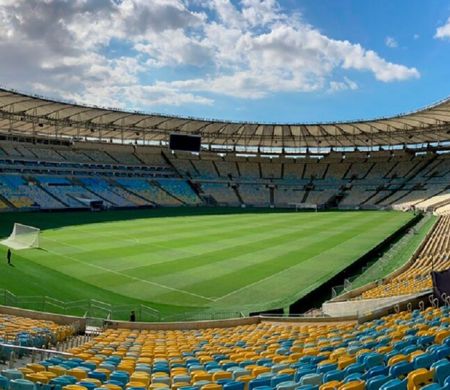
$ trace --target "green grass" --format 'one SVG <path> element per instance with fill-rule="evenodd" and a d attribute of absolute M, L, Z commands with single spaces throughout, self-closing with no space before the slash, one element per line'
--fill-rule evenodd
<path fill-rule="evenodd" d="M 409 233 L 405 235 L 381 258 L 371 266 L 363 273 L 352 282 L 352 288 L 357 288 L 374 281 L 385 277 L 405 264 L 413 255 L 437 220 L 437 217 L 433 215 L 427 215 L 416 225 L 414 233 Z"/>
<path fill-rule="evenodd" d="M 96 213 L 36 213 L 2 214 L 0 220 L 0 236 L 7 237 L 16 221 L 41 228 L 41 249 L 17 251 L 13 255 L 14 267 L 7 267 L 6 262 L 0 263 L 0 286 L 18 295 L 45 295 L 66 301 L 92 298 L 114 304 L 146 304 L 167 315 L 184 312 L 241 311 L 247 312 L 284 306 L 305 295 L 331 278 L 410 220 L 413 215 L 406 213 L 374 211 L 299 213 L 286 211 L 224 209 L 184 209 L 137 210 Z M 0 246 L 0 257 L 5 258 L 5 248 Z"/>

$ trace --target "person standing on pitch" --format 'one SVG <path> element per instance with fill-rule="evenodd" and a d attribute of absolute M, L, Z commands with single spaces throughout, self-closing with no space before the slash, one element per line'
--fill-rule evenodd
<path fill-rule="evenodd" d="M 8 248 L 7 255 L 7 261 L 8 265 L 11 265 L 11 259 L 12 253 L 10 248 Z"/>

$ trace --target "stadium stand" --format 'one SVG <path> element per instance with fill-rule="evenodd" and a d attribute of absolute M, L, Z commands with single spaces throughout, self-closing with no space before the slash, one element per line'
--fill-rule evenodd
<path fill-rule="evenodd" d="M 205 195 L 211 197 L 218 203 L 233 205 L 291 207 L 302 200 L 324 207 L 330 199 L 335 199 L 333 205 L 344 209 L 355 208 L 391 208 L 400 210 L 417 209 L 425 211 L 446 212 L 450 199 L 448 192 L 448 156 L 431 153 L 424 155 L 387 154 L 383 151 L 369 154 L 358 153 L 344 157 L 338 153 L 333 153 L 320 159 L 258 158 L 246 158 L 230 155 L 225 158 L 211 153 L 202 158 L 188 153 L 165 153 L 159 148 L 134 148 L 107 144 L 101 146 L 106 150 L 95 150 L 92 144 L 69 146 L 36 145 L 0 142 L 4 155 L 0 159 L 0 168 L 4 175 L 26 177 L 25 182 L 3 181 L 1 199 L 6 206 L 2 210 L 33 207 L 48 208 L 76 207 L 81 205 L 73 197 L 100 198 L 110 207 L 129 207 L 136 206 L 201 204 L 201 194 L 196 191 L 202 187 Z M 78 187 L 69 189 L 67 184 L 51 185 L 40 181 L 43 176 L 58 178 L 62 176 Z M 114 179 L 139 179 L 146 188 L 134 189 Z M 104 180 L 94 188 L 95 183 L 79 179 L 89 177 Z M 230 189 L 223 196 L 215 190 L 221 187 Z M 143 198 L 135 193 L 143 190 L 147 191 Z M 299 191 L 304 191 L 304 199 L 299 199 Z M 107 199 L 107 190 L 111 190 L 111 199 Z M 149 190 L 148 185 L 152 181 L 151 187 L 161 188 Z"/>
<path fill-rule="evenodd" d="M 155 195 L 156 190 L 148 182 L 143 179 L 137 179 L 125 178 L 123 179 L 117 179 L 115 182 L 120 185 L 119 190 L 119 195 L 138 206 L 144 206 L 152 204 L 151 198 Z M 157 199 L 155 196 L 155 202 Z"/>
<path fill-rule="evenodd" d="M 165 191 L 173 197 L 180 200 L 184 203 L 190 205 L 197 205 L 201 203 L 201 201 L 197 195 L 187 182 L 183 180 L 171 179 L 158 179 L 154 181 Z"/>
<path fill-rule="evenodd" d="M 8 314 L 0 314 L 0 343 L 6 342 L 24 346 L 42 347 L 50 342 L 53 343 L 64 340 L 73 334 L 74 330 L 71 326 L 55 324 L 55 322 L 47 320 L 40 320 Z M 7 352 L 0 349 L 0 356 Z"/>
<path fill-rule="evenodd" d="M 212 182 L 214 183 L 207 182 L 203 182 L 201 186 L 203 193 L 210 197 L 212 197 L 218 204 L 232 206 L 238 206 L 240 203 L 239 199 L 237 196 L 235 191 L 230 187 L 228 183 L 224 183 Z"/>
<path fill-rule="evenodd" d="M 63 204 L 70 208 L 76 208 L 87 207 L 83 200 L 87 201 L 90 200 L 103 200 L 80 185 L 76 185 L 68 179 L 64 177 L 50 176 L 36 176 L 37 180 L 43 189 L 57 199 Z"/>
<path fill-rule="evenodd" d="M 442 216 L 437 223 L 435 228 L 418 255 L 412 264 L 403 272 L 389 280 L 385 280 L 376 287 L 362 293 L 362 298 L 377 298 L 415 293 L 431 289 L 432 285 L 431 275 L 431 271 L 441 271 L 450 268 L 450 216 Z"/>
<path fill-rule="evenodd" d="M 117 187 L 109 183 L 105 180 L 100 178 L 78 178 L 84 187 L 108 203 L 113 206 L 124 207 L 132 207 L 137 205 L 124 197 L 121 196 L 117 193 L 118 189 Z"/>
<path fill-rule="evenodd" d="M 3 370 L 0 381 L 10 389 L 36 389 L 39 385 L 61 387 L 65 390 L 87 390 L 98 388 L 114 390 L 125 389 L 150 389 L 251 390 L 255 389 L 278 390 L 329 390 L 334 389 L 345 390 L 442 389 L 450 384 L 450 363 L 448 359 L 450 352 L 449 307 L 430 308 L 424 310 L 404 311 L 359 324 L 353 321 L 316 323 L 300 322 L 275 323 L 270 321 L 224 328 L 211 328 L 188 330 L 160 330 L 108 329 L 92 340 L 80 346 L 68 350 L 74 357 L 54 357 L 21 367 L 17 370 Z"/>

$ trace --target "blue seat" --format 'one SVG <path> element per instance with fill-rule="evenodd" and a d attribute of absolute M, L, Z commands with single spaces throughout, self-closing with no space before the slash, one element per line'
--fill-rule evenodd
<path fill-rule="evenodd" d="M 95 383 L 85 381 L 81 381 L 77 383 L 77 384 L 86 388 L 89 390 L 93 390 L 97 387 Z"/>
<path fill-rule="evenodd" d="M 369 390 L 379 390 L 381 386 L 391 380 L 391 377 L 383 375 L 378 375 L 373 377 L 366 381 L 366 389 Z"/>
<path fill-rule="evenodd" d="M 414 370 L 414 366 L 413 363 L 411 363 L 403 361 L 395 364 L 390 368 L 389 373 L 391 376 L 396 377 L 400 379 L 402 379 L 408 375 L 408 373 Z"/>
<path fill-rule="evenodd" d="M 303 385 L 296 387 L 296 389 L 294 390 L 319 390 L 319 386 L 317 385 L 313 385 L 309 384 L 307 385 Z"/>
<path fill-rule="evenodd" d="M 324 376 L 323 381 L 324 379 L 324 383 L 329 382 L 334 380 L 341 381 L 344 379 L 345 375 L 344 371 L 337 369 L 325 373 Z"/>
<path fill-rule="evenodd" d="M 280 374 L 282 375 L 277 375 L 272 377 L 270 382 L 270 386 L 274 388 L 280 383 L 287 381 L 289 381 L 294 380 L 294 376 L 290 374 Z"/>
<path fill-rule="evenodd" d="M 450 356 L 450 346 L 443 345 L 438 347 L 437 347 L 434 352 L 434 355 L 435 353 L 437 359 L 449 358 Z"/>
<path fill-rule="evenodd" d="M 426 336 L 421 336 L 418 338 L 417 343 L 421 349 L 423 349 L 434 342 L 435 336 L 433 335 L 428 335 Z"/>
<path fill-rule="evenodd" d="M 226 385 L 225 384 L 233 382 L 234 381 L 230 378 L 223 378 L 215 381 L 217 382 L 216 383 L 222 386 Z"/>
<path fill-rule="evenodd" d="M 107 380 L 107 376 L 106 373 L 102 372 L 94 371 L 92 371 L 88 373 L 88 377 L 91 378 L 101 380 L 99 381 L 104 382 Z"/>
<path fill-rule="evenodd" d="M 309 374 L 307 374 L 302 377 L 300 381 L 300 384 L 303 385 L 315 385 L 320 386 L 323 382 L 323 374 L 313 373 Z"/>
<path fill-rule="evenodd" d="M 80 367 L 84 367 L 90 369 L 88 370 L 92 371 L 96 369 L 96 365 L 95 363 L 83 362 L 80 365 Z"/>
<path fill-rule="evenodd" d="M 360 363 L 353 363 L 348 366 L 344 369 L 345 376 L 349 375 L 353 373 L 364 373 L 365 369 L 365 368 L 364 364 Z"/>
<path fill-rule="evenodd" d="M 129 375 L 127 372 L 123 371 L 114 371 L 110 374 L 110 378 L 108 379 L 113 380 L 119 382 L 122 384 L 122 387 L 126 385 L 129 381 Z"/>
<path fill-rule="evenodd" d="M 199 390 L 201 389 L 197 386 L 182 386 L 184 387 L 179 387 L 179 390 Z"/>
<path fill-rule="evenodd" d="M 19 379 L 14 379 L 10 381 L 10 390 L 36 390 L 36 388 L 35 384 L 31 381 L 24 379 Z"/>
<path fill-rule="evenodd" d="M 375 353 L 370 353 L 365 355 L 363 362 L 367 370 L 373 367 L 383 365 L 384 361 L 384 355 L 377 353 L 373 352 Z"/>
<path fill-rule="evenodd" d="M 9 386 L 9 379 L 4 376 L 0 375 L 0 389 L 4 390 L 8 390 Z"/>
<path fill-rule="evenodd" d="M 447 361 L 446 363 L 444 362 L 435 366 L 435 381 L 441 385 L 442 386 L 444 385 L 446 378 L 450 377 L 450 362 Z"/>
<path fill-rule="evenodd" d="M 333 363 L 329 363 L 327 364 L 319 365 L 317 368 L 317 372 L 319 373 L 323 373 L 323 374 L 330 371 L 337 369 L 337 364 Z"/>
<path fill-rule="evenodd" d="M 433 383 L 429 384 L 421 388 L 421 390 L 440 390 L 444 389 L 438 384 L 436 383 Z"/>
<path fill-rule="evenodd" d="M 300 382 L 301 379 L 304 375 L 314 373 L 317 371 L 313 368 L 301 368 L 297 370 L 295 374 L 295 380 L 296 382 Z"/>
<path fill-rule="evenodd" d="M 22 372 L 16 369 L 4 369 L 6 370 L 2 370 L 2 375 L 10 380 L 17 379 L 22 379 L 23 377 L 23 376 Z"/>
<path fill-rule="evenodd" d="M 280 383 L 276 386 L 276 390 L 294 390 L 298 385 L 299 384 L 293 381 L 286 381 Z"/>
<path fill-rule="evenodd" d="M 383 366 L 376 366 L 371 368 L 366 372 L 365 377 L 366 380 L 371 378 L 375 376 L 382 375 L 387 376 L 389 373 L 389 367 Z"/>
<path fill-rule="evenodd" d="M 124 383 L 120 381 L 112 379 L 110 379 L 104 383 L 107 384 L 113 384 L 119 386 L 123 388 L 125 387 Z"/>
<path fill-rule="evenodd" d="M 262 377 L 264 378 L 258 378 L 250 380 L 248 384 L 248 390 L 252 390 L 257 387 L 266 386 L 270 386 L 271 384 L 271 377 L 265 377 L 267 378 Z"/>
<path fill-rule="evenodd" d="M 380 387 L 380 390 L 405 390 L 407 389 L 407 385 L 406 380 L 392 379 L 385 383 Z"/>
<path fill-rule="evenodd" d="M 414 369 L 423 368 L 428 368 L 433 364 L 435 360 L 435 356 L 433 354 L 429 353 L 425 353 L 414 357 L 413 361 L 414 367 Z"/>
<path fill-rule="evenodd" d="M 238 382 L 232 381 L 234 382 L 229 382 L 223 385 L 223 390 L 244 390 L 245 384 L 244 382 Z"/>
<path fill-rule="evenodd" d="M 346 383 L 354 381 L 360 381 L 364 380 L 363 378 L 363 374 L 361 373 L 353 373 L 351 374 L 346 376 L 343 381 Z"/>

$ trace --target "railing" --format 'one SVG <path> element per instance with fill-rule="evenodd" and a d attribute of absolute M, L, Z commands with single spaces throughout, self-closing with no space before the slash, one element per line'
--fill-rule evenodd
<path fill-rule="evenodd" d="M 88 325 L 102 328 L 104 320 L 128 320 L 131 312 L 134 311 L 136 316 L 136 321 L 151 322 L 159 322 L 215 320 L 246 317 L 246 315 L 239 311 L 215 312 L 204 311 L 196 312 L 185 312 L 169 314 L 165 314 L 148 305 L 142 304 L 111 304 L 95 299 L 87 299 L 71 301 L 63 301 L 47 296 L 19 296 L 5 289 L 0 289 L 0 305 L 16 307 L 31 310 L 84 317 L 88 319 Z"/>
<path fill-rule="evenodd" d="M 5 289 L 0 289 L 0 304 L 15 307 L 32 310 L 84 317 L 89 317 L 101 319 L 118 320 L 128 319 L 131 311 L 135 311 L 137 320 L 151 322 L 161 320 L 161 316 L 159 311 L 147 305 L 139 304 L 133 305 L 111 304 L 94 299 L 87 299 L 71 301 L 64 301 L 48 296 L 19 296 Z"/>

